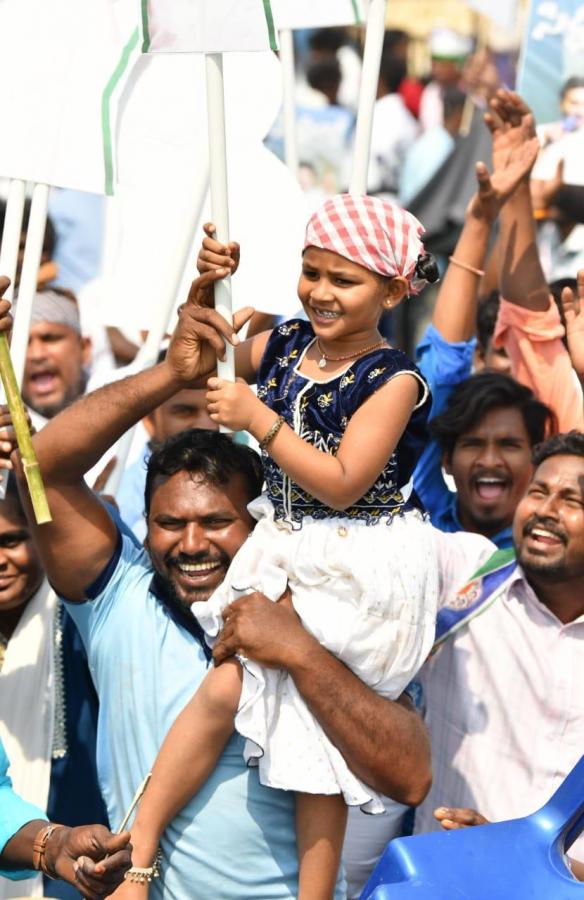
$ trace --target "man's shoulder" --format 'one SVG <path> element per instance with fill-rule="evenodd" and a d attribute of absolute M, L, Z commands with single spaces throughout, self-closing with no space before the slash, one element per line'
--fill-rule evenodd
<path fill-rule="evenodd" d="M 463 531 L 451 532 L 444 532 L 434 528 L 436 554 L 439 576 L 439 605 L 443 606 L 447 604 L 450 598 L 460 590 L 488 561 L 500 549 L 491 541 L 482 535 Z"/>

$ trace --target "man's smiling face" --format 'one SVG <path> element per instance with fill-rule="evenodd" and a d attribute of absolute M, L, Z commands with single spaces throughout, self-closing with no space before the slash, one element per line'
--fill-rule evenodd
<path fill-rule="evenodd" d="M 537 468 L 525 496 L 518 506 L 514 521 L 513 535 L 518 559 L 526 574 L 534 581 L 556 582 L 584 577 L 584 457 L 564 454 L 547 457 Z"/>
<path fill-rule="evenodd" d="M 254 523 L 246 508 L 251 498 L 244 478 L 236 474 L 226 485 L 217 485 L 207 480 L 200 474 L 182 470 L 168 477 L 158 477 L 154 483 L 148 518 L 148 533 L 146 545 L 156 572 L 170 588 L 180 603 L 187 609 L 194 601 L 206 601 L 222 582 L 232 559 L 249 534 Z"/>

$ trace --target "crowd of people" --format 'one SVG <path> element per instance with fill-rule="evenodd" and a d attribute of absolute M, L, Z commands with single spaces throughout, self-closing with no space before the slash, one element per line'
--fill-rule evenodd
<path fill-rule="evenodd" d="M 53 521 L 36 525 L 8 408 L 0 410 L 0 466 L 10 473 L 0 509 L 0 877 L 0 898 L 116 896 L 123 900 L 230 900 L 359 898 L 386 844 L 396 836 L 475 826 L 528 815 L 544 804 L 582 755 L 584 708 L 577 689 L 584 667 L 584 274 L 580 146 L 584 132 L 584 78 L 571 78 L 561 90 L 558 121 L 539 127 L 521 96 L 500 86 L 494 59 L 462 36 L 441 28 L 431 38 L 432 73 L 425 82 L 408 75 L 408 35 L 390 30 L 384 42 L 372 136 L 369 195 L 342 194 L 354 123 L 355 50 L 342 30 L 313 32 L 304 59 L 306 81 L 298 116 L 299 140 L 310 214 L 299 268 L 298 317 L 285 321 L 254 315 L 252 296 L 230 326 L 213 307 L 213 286 L 239 268 L 240 247 L 221 243 L 207 224 L 197 260 L 198 273 L 155 367 L 133 366 L 134 340 L 111 328 L 101 336 L 117 366 L 108 376 L 92 369 L 92 348 L 76 298 L 83 262 L 56 227 L 47 227 L 22 388 Z M 426 234 L 416 216 L 433 190 L 463 165 L 468 141 L 486 151 L 460 180 L 461 218 Z M 423 293 L 430 315 L 419 317 L 413 361 L 392 341 L 397 313 Z M 138 424 L 143 442 L 112 496 L 106 486 L 116 442 Z M 584 881 L 584 838 L 567 849 L 567 872 Z M 237 382 L 215 374 L 228 343 L 234 350 Z M 11 332 L 10 303 L 0 299 L 0 333 Z M 0 297 L 10 284 L 0 273 Z"/>

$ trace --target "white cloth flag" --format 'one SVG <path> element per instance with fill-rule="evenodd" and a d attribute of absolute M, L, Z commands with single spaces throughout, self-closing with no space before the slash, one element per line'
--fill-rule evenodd
<path fill-rule="evenodd" d="M 159 299 L 177 267 L 176 247 L 187 228 L 194 246 L 189 273 L 192 278 L 201 233 L 192 222 L 201 170 L 207 170 L 207 146 L 204 62 L 202 54 L 141 54 L 142 38 L 139 3 L 134 0 L 93 0 L 88 4 L 73 0 L 0 0 L 0 30 L 4 39 L 0 62 L 0 115 L 5 126 L 0 146 L 0 177 L 16 178 L 110 195 L 119 236 L 108 256 L 107 285 L 100 302 L 103 324 L 150 329 Z M 281 76 L 277 59 L 271 51 L 260 53 L 225 54 L 225 64 L 231 224 L 233 237 L 242 241 L 242 263 L 233 286 L 234 308 L 250 304 L 268 312 L 289 315 L 298 305 L 295 291 L 304 225 L 303 195 L 288 170 L 261 144 L 281 105 Z"/>
<path fill-rule="evenodd" d="M 144 45 L 144 52 L 207 52 L 276 50 L 277 46 L 271 9 L 270 0 L 142 0 Z"/>
<path fill-rule="evenodd" d="M 200 171 L 208 169 L 204 59 L 201 54 L 147 54 L 138 62 L 131 76 L 121 104 L 117 139 L 116 192 L 112 199 L 114 223 L 108 235 L 106 250 L 107 268 L 102 293 L 104 322 L 126 328 L 149 328 L 154 311 L 177 264 L 176 249 L 183 234 L 192 234 L 193 248 L 177 302 L 184 302 L 190 281 L 194 277 L 197 252 L 203 236 L 201 226 L 193 222 L 193 208 L 198 199 Z M 251 305 L 263 311 L 289 316 L 300 307 L 296 293 L 306 215 L 303 193 L 288 169 L 261 144 L 281 105 L 281 67 L 273 52 L 226 54 L 224 60 L 227 145 L 231 236 L 242 246 L 240 268 L 232 280 L 233 309 Z M 201 221 L 211 219 L 208 206 Z"/>
<path fill-rule="evenodd" d="M 517 25 L 518 11 L 518 0 L 466 0 L 469 6 L 479 13 L 491 19 L 501 30 L 514 32 Z"/>
<path fill-rule="evenodd" d="M 1 0 L 0 5 L 0 30 L 3 46 L 0 56 L 0 118 L 4 125 L 0 149 L 0 175 L 102 194 L 112 184 L 111 157 L 112 136 L 115 131 L 115 104 L 124 84 L 124 80 L 140 52 L 140 32 L 134 0 L 92 0 L 89 4 L 75 0 Z"/>
<path fill-rule="evenodd" d="M 290 29 L 313 28 L 362 24 L 365 20 L 367 0 L 272 0 L 272 5 L 276 27 L 280 29 Z"/>

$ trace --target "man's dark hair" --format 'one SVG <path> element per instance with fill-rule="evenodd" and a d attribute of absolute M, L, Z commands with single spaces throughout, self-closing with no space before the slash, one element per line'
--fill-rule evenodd
<path fill-rule="evenodd" d="M 532 454 L 532 459 L 535 466 L 538 466 L 548 458 L 559 455 L 570 455 L 584 457 L 584 433 L 576 430 L 569 431 L 571 432 L 557 434 L 538 444 L 534 448 Z"/>
<path fill-rule="evenodd" d="M 563 100 L 568 92 L 573 89 L 584 88 L 584 76 L 572 76 L 566 80 L 563 84 L 561 88 L 560 96 L 560 100 Z"/>
<path fill-rule="evenodd" d="M 308 83 L 313 89 L 318 90 L 326 94 L 330 91 L 336 93 L 340 85 L 342 76 L 340 64 L 336 58 L 332 57 L 313 63 L 309 65 L 306 71 L 306 78 Z"/>
<path fill-rule="evenodd" d="M 535 397 L 531 390 L 508 376 L 501 373 L 486 371 L 471 376 L 462 382 L 454 389 L 446 409 L 432 420 L 429 425 L 431 432 L 437 439 L 443 451 L 450 459 L 459 438 L 477 425 L 488 412 L 500 408 L 516 408 L 521 414 L 532 446 L 544 440 L 546 433 L 555 428 L 555 416 L 549 408 Z"/>
<path fill-rule="evenodd" d="M 477 337 L 477 341 L 480 349 L 486 353 L 490 340 L 492 339 L 494 332 L 500 305 L 500 295 L 497 289 L 493 291 L 479 300 L 477 311 L 477 321 L 476 325 Z"/>
<path fill-rule="evenodd" d="M 318 29 L 312 33 L 309 39 L 309 46 L 312 51 L 325 52 L 334 55 L 341 47 L 350 42 L 350 38 L 346 29 L 342 27 L 328 27 Z"/>
<path fill-rule="evenodd" d="M 255 451 L 244 445 L 236 443 L 227 435 L 217 432 L 195 428 L 173 435 L 160 444 L 155 444 L 148 462 L 145 489 L 145 511 L 148 518 L 154 481 L 159 476 L 171 476 L 181 471 L 187 471 L 201 476 L 205 480 L 216 486 L 224 486 L 234 477 L 238 475 L 243 478 L 247 485 L 250 501 L 261 493 L 264 477 L 260 457 Z"/>
<path fill-rule="evenodd" d="M 384 32 L 383 47 L 383 51 L 392 51 L 396 45 L 410 42 L 410 36 L 406 31 L 399 29 L 389 29 Z"/>
<path fill-rule="evenodd" d="M 403 60 L 388 53 L 384 53 L 381 59 L 379 75 L 380 80 L 389 93 L 396 93 L 407 74 L 407 69 L 406 64 Z"/>

